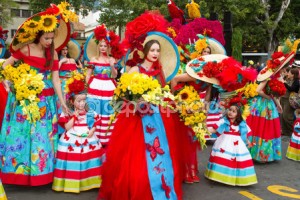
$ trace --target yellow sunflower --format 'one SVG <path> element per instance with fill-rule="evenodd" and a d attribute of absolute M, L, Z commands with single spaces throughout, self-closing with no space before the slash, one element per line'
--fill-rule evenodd
<path fill-rule="evenodd" d="M 51 32 L 54 31 L 54 30 L 57 26 L 58 22 L 56 17 L 52 15 L 49 15 L 45 14 L 47 15 L 42 15 L 41 18 L 42 25 L 43 29 L 43 31 L 47 32 Z"/>
<path fill-rule="evenodd" d="M 36 36 L 36 33 L 22 32 L 24 33 L 18 33 L 16 37 L 17 39 L 20 43 L 24 43 L 34 40 Z"/>
<path fill-rule="evenodd" d="M 25 32 L 36 33 L 40 30 L 41 30 L 41 25 L 39 21 L 31 20 L 29 20 L 25 22 L 23 26 L 23 27 L 25 31 Z"/>

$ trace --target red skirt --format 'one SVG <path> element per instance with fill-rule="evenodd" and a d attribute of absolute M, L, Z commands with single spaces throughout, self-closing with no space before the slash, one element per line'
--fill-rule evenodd
<path fill-rule="evenodd" d="M 107 149 L 106 157 L 106 161 L 103 166 L 102 177 L 102 184 L 99 193 L 98 199 L 113 200 L 153 200 L 148 176 L 146 154 L 146 147 L 143 130 L 142 120 L 140 116 L 126 113 L 121 113 L 119 115 L 113 131 L 111 139 Z M 185 149 L 181 139 L 187 140 L 186 133 L 181 130 L 185 127 L 178 125 L 178 121 L 177 114 L 168 114 L 164 112 L 161 112 L 162 119 L 164 124 L 171 156 L 174 174 L 174 185 L 175 191 L 179 200 L 182 199 L 182 190 L 181 185 L 183 180 L 184 170 Z"/>

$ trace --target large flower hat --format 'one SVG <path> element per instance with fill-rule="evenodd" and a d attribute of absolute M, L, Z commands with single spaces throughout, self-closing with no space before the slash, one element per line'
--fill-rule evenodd
<path fill-rule="evenodd" d="M 125 51 L 123 49 L 121 45 L 120 47 L 119 40 L 120 42 L 120 37 L 113 31 L 108 30 L 104 23 L 103 25 L 98 25 L 94 30 L 94 32 L 90 35 L 85 43 L 84 48 L 84 56 L 86 60 L 90 61 L 91 58 L 97 56 L 97 45 L 98 45 L 100 41 L 105 41 L 110 47 L 111 54 L 115 59 L 119 59 L 123 56 Z"/>
<path fill-rule="evenodd" d="M 169 81 L 176 75 L 179 68 L 180 62 L 178 49 L 176 45 L 170 37 L 166 35 L 167 31 L 167 22 L 162 15 L 157 13 L 148 11 L 139 16 L 130 22 L 126 24 L 125 39 L 123 44 L 128 50 L 125 60 L 127 66 L 130 67 L 135 66 L 140 63 L 141 63 L 144 57 L 143 52 L 143 47 L 148 41 L 153 39 L 159 41 L 161 49 L 160 54 L 160 58 L 159 60 L 167 82 Z"/>
<path fill-rule="evenodd" d="M 282 52 L 276 52 L 272 55 L 271 59 L 268 60 L 265 68 L 262 69 L 259 73 L 257 77 L 257 81 L 263 81 L 269 78 L 274 74 L 275 74 L 281 70 L 286 64 L 288 64 L 291 59 L 294 58 L 295 54 L 293 51 L 292 52 L 285 54 Z"/>
<path fill-rule="evenodd" d="M 67 45 L 68 47 L 68 52 L 71 58 L 76 59 L 74 60 L 78 60 L 81 54 L 81 49 L 80 45 L 75 39 L 71 38 Z"/>
<path fill-rule="evenodd" d="M 15 52 L 19 49 L 28 44 L 34 41 L 39 31 L 50 32 L 55 32 L 54 44 L 56 51 L 58 51 L 67 44 L 70 38 L 70 26 L 69 21 L 77 21 L 78 17 L 75 13 L 70 10 L 69 11 L 70 5 L 68 2 L 61 2 L 59 5 L 51 4 L 49 8 L 42 12 L 35 14 L 26 20 L 18 29 L 14 37 L 10 46 L 10 51 Z"/>

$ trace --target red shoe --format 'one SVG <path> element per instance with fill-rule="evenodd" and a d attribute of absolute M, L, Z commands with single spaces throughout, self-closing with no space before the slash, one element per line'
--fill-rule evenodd
<path fill-rule="evenodd" d="M 192 181 L 195 183 L 199 183 L 200 182 L 200 178 L 196 175 L 195 175 L 191 177 Z"/>
<path fill-rule="evenodd" d="M 184 179 L 184 183 L 190 184 L 194 183 L 194 181 L 191 176 L 187 175 Z"/>

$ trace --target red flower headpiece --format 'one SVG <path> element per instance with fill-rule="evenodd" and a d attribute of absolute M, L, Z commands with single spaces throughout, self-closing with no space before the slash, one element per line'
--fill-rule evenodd
<path fill-rule="evenodd" d="M 73 73 L 72 71 L 72 76 L 68 79 L 67 79 L 65 87 L 67 99 L 75 95 L 79 94 L 86 93 L 86 87 L 85 80 L 83 75 L 76 71 L 74 71 Z"/>
<path fill-rule="evenodd" d="M 142 51 L 143 49 L 143 44 L 146 38 L 148 32 L 155 31 L 161 32 L 163 33 L 167 33 L 167 25 L 168 23 L 165 18 L 161 15 L 157 13 L 150 12 L 146 12 L 136 18 L 132 21 L 128 23 L 127 23 L 126 27 L 125 36 L 125 40 L 123 41 L 123 45 L 125 46 L 133 52 L 136 51 Z M 134 59 L 128 60 L 126 64 L 130 66 L 135 66 L 138 62 L 141 59 L 136 57 L 135 55 Z"/>
<path fill-rule="evenodd" d="M 120 59 L 125 53 L 125 51 L 124 46 L 119 44 L 120 38 L 115 32 L 108 30 L 107 29 L 105 25 L 106 24 L 104 24 L 97 26 L 94 30 L 94 37 L 97 44 L 99 44 L 100 41 L 104 40 L 111 48 L 111 55 L 116 59 Z"/>
<path fill-rule="evenodd" d="M 226 99 L 223 105 L 226 109 L 230 108 L 232 106 L 236 106 L 240 109 L 241 113 L 242 116 L 244 120 L 245 120 L 250 113 L 248 102 L 246 98 L 245 97 L 244 98 L 242 93 L 238 93 L 238 94 L 230 99 Z"/>

